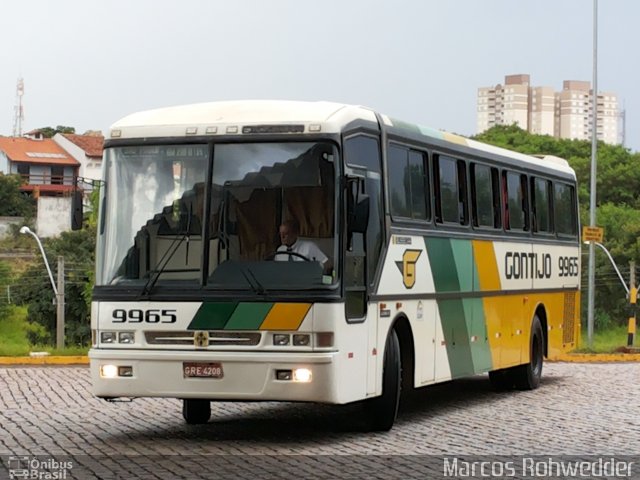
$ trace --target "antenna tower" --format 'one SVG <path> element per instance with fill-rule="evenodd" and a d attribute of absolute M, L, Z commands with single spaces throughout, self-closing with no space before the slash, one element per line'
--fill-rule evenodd
<path fill-rule="evenodd" d="M 24 94 L 24 82 L 22 77 L 19 77 L 17 82 L 16 93 L 16 103 L 14 107 L 13 137 L 22 137 L 22 124 L 24 120 L 24 111 L 22 102 L 22 98 Z"/>

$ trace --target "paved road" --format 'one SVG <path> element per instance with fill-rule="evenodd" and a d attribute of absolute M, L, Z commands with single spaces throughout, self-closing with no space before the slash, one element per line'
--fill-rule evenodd
<path fill-rule="evenodd" d="M 208 425 L 188 426 L 182 421 L 180 401 L 167 399 L 143 399 L 128 403 L 108 403 L 91 396 L 87 367 L 30 367 L 0 368 L 0 455 L 6 465 L 8 456 L 39 456 L 40 462 L 52 457 L 58 462 L 73 461 L 66 478 L 225 478 L 358 478 L 433 478 L 427 471 L 436 456 L 468 456 L 478 460 L 503 455 L 640 455 L 640 363 L 604 364 L 546 363 L 543 383 L 537 391 L 492 393 L 486 375 L 423 389 L 404 402 L 396 426 L 388 433 L 364 433 L 357 417 L 358 408 L 286 403 L 214 403 L 212 419 Z M 437 472 L 442 476 L 442 457 L 436 461 Z M 0 468 L 0 479 L 8 473 Z"/>

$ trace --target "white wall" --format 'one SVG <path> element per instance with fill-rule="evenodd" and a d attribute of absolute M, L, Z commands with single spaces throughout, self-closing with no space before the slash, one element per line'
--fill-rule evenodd
<path fill-rule="evenodd" d="M 101 168 L 102 164 L 100 158 L 88 157 L 83 149 L 78 146 L 59 133 L 57 133 L 52 139 L 57 143 L 75 159 L 80 163 L 78 175 L 84 178 L 96 180 L 101 180 Z"/>
<path fill-rule="evenodd" d="M 4 173 L 5 175 L 10 173 L 9 170 L 9 166 L 8 159 L 6 155 L 3 151 L 0 151 L 0 172 Z"/>
<path fill-rule="evenodd" d="M 38 199 L 36 227 L 36 233 L 43 238 L 56 236 L 65 231 L 71 230 L 71 197 L 52 197 L 40 196 Z"/>

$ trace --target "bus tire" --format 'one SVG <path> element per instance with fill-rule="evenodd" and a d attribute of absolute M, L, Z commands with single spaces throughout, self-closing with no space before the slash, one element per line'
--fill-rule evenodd
<path fill-rule="evenodd" d="M 521 390 L 532 390 L 538 388 L 541 379 L 543 364 L 544 340 L 542 327 L 539 317 L 535 315 L 532 322 L 530 340 L 530 359 L 528 363 L 517 367 L 513 370 L 513 376 L 516 387 Z"/>
<path fill-rule="evenodd" d="M 183 399 L 183 417 L 187 424 L 204 424 L 209 421 L 211 414 L 211 406 L 209 400 L 201 399 Z"/>
<path fill-rule="evenodd" d="M 392 427 L 396 419 L 400 401 L 401 385 L 401 362 L 399 341 L 395 330 L 391 330 L 386 340 L 383 364 L 383 376 L 382 395 L 364 402 L 364 411 L 369 429 L 373 431 L 389 431 Z"/>

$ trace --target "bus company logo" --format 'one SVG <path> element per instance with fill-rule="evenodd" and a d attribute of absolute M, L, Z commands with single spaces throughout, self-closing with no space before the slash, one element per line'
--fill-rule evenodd
<path fill-rule="evenodd" d="M 203 348 L 209 346 L 209 333 L 206 331 L 197 331 L 194 336 L 194 343 L 195 347 Z"/>
<path fill-rule="evenodd" d="M 416 264 L 422 252 L 422 250 L 405 249 L 401 262 L 400 260 L 395 262 L 403 277 L 403 284 L 407 289 L 411 289 L 415 285 L 416 275 Z"/>

